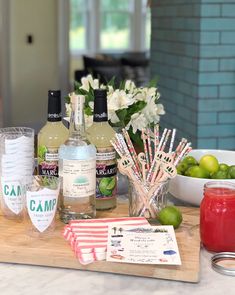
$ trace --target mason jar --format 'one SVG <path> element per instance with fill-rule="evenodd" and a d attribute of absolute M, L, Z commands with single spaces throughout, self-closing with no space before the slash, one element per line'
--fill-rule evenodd
<path fill-rule="evenodd" d="M 209 251 L 218 252 L 235 251 L 235 184 L 230 182 L 220 181 L 212 181 L 214 182 L 209 182 L 204 185 L 204 196 L 200 206 L 200 231 L 201 241 L 204 247 Z"/>

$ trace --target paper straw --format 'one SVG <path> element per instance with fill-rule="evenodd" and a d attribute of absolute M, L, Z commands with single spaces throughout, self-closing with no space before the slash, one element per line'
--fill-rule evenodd
<path fill-rule="evenodd" d="M 150 164 L 148 154 L 147 146 L 146 142 L 146 138 L 145 129 L 142 129 L 142 138 L 144 146 L 144 150 L 146 159 L 147 170 L 151 169 L 150 168 Z"/>
<path fill-rule="evenodd" d="M 164 140 L 162 146 L 160 150 L 163 151 L 164 151 L 165 147 L 171 132 L 170 128 L 167 132 Z"/>
<path fill-rule="evenodd" d="M 110 142 L 111 144 L 114 148 L 120 157 L 124 156 L 123 155 L 122 152 L 115 142 L 111 140 Z"/>
<path fill-rule="evenodd" d="M 179 155 L 176 159 L 174 163 L 175 166 L 177 166 L 179 162 L 183 157 L 190 146 L 192 144 L 190 143 L 191 142 L 187 143 Z"/>
<path fill-rule="evenodd" d="M 154 126 L 154 155 L 157 151 L 157 147 L 159 143 L 159 126 L 158 124 Z"/>
<path fill-rule="evenodd" d="M 186 138 L 182 138 L 178 145 L 173 153 L 173 158 L 176 158 L 179 153 L 180 153 L 182 145 L 184 145 L 185 139 Z"/>
<path fill-rule="evenodd" d="M 120 147 L 121 147 L 123 155 L 124 154 L 129 154 L 129 151 L 125 141 L 123 135 L 118 133 L 117 135 L 116 133 L 116 137 Z"/>
<path fill-rule="evenodd" d="M 174 142 L 176 133 L 176 129 L 173 129 L 172 134 L 171 140 L 170 143 L 169 151 L 167 152 L 171 153 L 173 149 Z"/>
<path fill-rule="evenodd" d="M 167 132 L 167 128 L 165 128 L 161 137 L 160 142 L 158 146 L 157 151 L 160 151 L 162 145 L 165 138 Z"/>
<path fill-rule="evenodd" d="M 151 145 L 150 134 L 150 130 L 148 127 L 147 132 L 147 140 L 148 144 L 149 158 L 150 166 L 152 164 L 153 158 Z"/>

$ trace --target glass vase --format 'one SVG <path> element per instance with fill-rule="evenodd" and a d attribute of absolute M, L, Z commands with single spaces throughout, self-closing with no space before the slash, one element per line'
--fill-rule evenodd
<path fill-rule="evenodd" d="M 145 188 L 145 191 L 139 189 L 137 182 L 133 183 L 132 181 L 129 181 L 129 216 L 133 217 L 142 216 L 148 219 L 156 219 L 156 217 L 159 211 L 166 206 L 167 202 L 167 195 L 169 187 L 169 180 L 162 182 L 154 189 L 152 194 L 148 194 L 148 191 L 150 191 L 152 187 Z"/>

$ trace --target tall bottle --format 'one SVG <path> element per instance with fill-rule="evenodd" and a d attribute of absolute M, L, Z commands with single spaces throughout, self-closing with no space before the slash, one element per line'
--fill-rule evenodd
<path fill-rule="evenodd" d="M 70 119 L 69 138 L 59 149 L 59 172 L 61 180 L 61 195 L 59 205 L 59 210 L 60 218 L 64 223 L 68 223 L 69 220 L 94 218 L 96 213 L 95 208 L 95 196 L 96 174 L 96 147 L 90 143 L 86 137 L 85 128 L 84 111 L 83 113 L 84 105 L 84 101 L 85 97 L 74 93 L 70 97 L 71 99 L 72 111 Z"/>
<path fill-rule="evenodd" d="M 100 89 L 95 89 L 94 92 L 94 111 L 93 124 L 87 129 L 87 133 L 88 139 L 97 147 L 96 162 L 96 209 L 101 210 L 110 209 L 116 207 L 116 182 L 117 184 L 116 178 L 117 170 L 116 153 L 113 147 L 109 141 L 114 138 L 115 132 L 109 124 L 108 122 L 107 103 L 107 94 L 106 90 Z"/>
<path fill-rule="evenodd" d="M 38 135 L 38 146 L 37 150 L 38 166 L 38 174 L 41 175 L 58 176 L 58 150 L 60 145 L 65 142 L 68 137 L 68 129 L 64 126 L 62 122 L 61 107 L 61 93 L 59 90 L 53 91 L 55 90 L 48 90 L 48 112 L 47 123 L 43 126 Z"/>

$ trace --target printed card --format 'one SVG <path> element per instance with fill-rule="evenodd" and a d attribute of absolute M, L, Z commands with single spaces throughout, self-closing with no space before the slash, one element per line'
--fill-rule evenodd
<path fill-rule="evenodd" d="M 121 226 L 116 225 L 114 226 L 109 226 L 107 252 L 107 261 L 116 262 L 147 264 L 181 265 L 181 261 L 177 243 L 173 226 L 154 226 L 146 228 L 142 227 L 132 227 L 120 225 Z"/>

